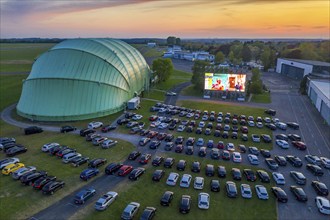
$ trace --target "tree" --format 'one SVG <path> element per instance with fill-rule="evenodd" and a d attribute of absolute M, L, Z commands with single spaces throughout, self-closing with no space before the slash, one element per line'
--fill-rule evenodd
<path fill-rule="evenodd" d="M 244 45 L 242 49 L 241 56 L 242 54 L 242 60 L 245 62 L 249 62 L 251 60 L 251 56 L 252 57 L 250 48 L 246 45 Z"/>
<path fill-rule="evenodd" d="M 167 39 L 167 45 L 175 45 L 176 43 L 176 37 L 172 36 L 169 36 Z"/>
<path fill-rule="evenodd" d="M 255 94 L 261 94 L 262 92 L 262 83 L 260 80 L 256 82 L 253 82 L 251 81 L 249 88 L 250 93 Z"/>
<path fill-rule="evenodd" d="M 192 69 L 193 75 L 191 81 L 194 85 L 196 89 L 202 91 L 204 88 L 204 77 L 206 70 L 205 70 L 207 65 L 208 67 L 209 63 L 210 62 L 198 60 L 196 61 L 195 61 L 193 66 Z"/>
<path fill-rule="evenodd" d="M 233 50 L 232 52 L 231 50 L 228 56 L 230 62 L 233 63 L 234 63 L 235 58 Z"/>
<path fill-rule="evenodd" d="M 175 43 L 177 45 L 181 45 L 181 39 L 180 38 L 176 38 Z"/>
<path fill-rule="evenodd" d="M 169 78 L 172 73 L 174 68 L 172 63 L 171 59 L 164 59 L 160 58 L 153 61 L 152 68 L 155 73 L 158 77 L 159 81 L 164 82 L 162 81 L 166 81 Z"/>
<path fill-rule="evenodd" d="M 216 53 L 215 60 L 216 63 L 222 63 L 223 62 L 225 58 L 224 54 L 220 51 Z"/>
<path fill-rule="evenodd" d="M 302 95 L 307 95 L 306 91 L 307 81 L 307 77 L 309 76 L 305 75 L 302 80 L 300 84 L 300 89 L 299 90 Z"/>

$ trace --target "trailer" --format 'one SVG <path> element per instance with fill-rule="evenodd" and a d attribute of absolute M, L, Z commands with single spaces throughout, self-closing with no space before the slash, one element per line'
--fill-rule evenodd
<path fill-rule="evenodd" d="M 128 101 L 127 106 L 128 110 L 131 110 L 138 109 L 140 105 L 140 97 L 136 97 L 132 98 L 132 99 Z"/>

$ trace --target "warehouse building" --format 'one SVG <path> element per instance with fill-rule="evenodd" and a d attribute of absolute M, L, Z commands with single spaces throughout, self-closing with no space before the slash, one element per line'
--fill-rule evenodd
<path fill-rule="evenodd" d="M 293 59 L 281 58 L 277 58 L 276 72 L 281 74 L 286 75 L 291 78 L 300 80 L 305 76 L 309 74 L 313 74 L 328 75 L 330 74 L 330 63 L 318 61 L 308 60 Z"/>
<path fill-rule="evenodd" d="M 67 121 L 80 120 L 104 116 L 115 113 L 124 109 L 128 100 L 138 95 L 145 90 L 149 90 L 150 76 L 150 69 L 142 55 L 134 48 L 123 41 L 112 39 L 72 39 L 61 42 L 40 56 L 34 63 L 30 74 L 23 84 L 22 93 L 17 108 L 17 113 L 22 116 L 32 120 L 43 121 Z"/>

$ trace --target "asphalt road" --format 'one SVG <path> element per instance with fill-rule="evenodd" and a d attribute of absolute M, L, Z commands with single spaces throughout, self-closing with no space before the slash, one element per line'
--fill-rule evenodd
<path fill-rule="evenodd" d="M 324 124 L 320 115 L 306 96 L 302 96 L 297 93 L 297 83 L 288 79 L 271 74 L 266 76 L 264 74 L 263 78 L 266 85 L 271 89 L 272 103 L 256 105 L 252 103 L 231 103 L 235 105 L 243 105 L 269 107 L 276 109 L 277 113 L 276 117 L 285 122 L 290 121 L 297 121 L 300 125 L 300 130 L 291 130 L 289 129 L 285 132 L 275 131 L 274 135 L 278 133 L 297 133 L 302 137 L 308 148 L 306 151 L 300 151 L 291 146 L 289 150 L 284 150 L 274 145 L 274 149 L 271 151 L 272 155 L 286 155 L 291 154 L 299 156 L 303 161 L 304 166 L 301 168 L 294 168 L 289 164 L 285 167 L 280 167 L 278 171 L 283 173 L 286 179 L 286 185 L 282 188 L 288 193 L 289 201 L 285 204 L 278 203 L 278 219 L 282 220 L 301 219 L 328 219 L 328 217 L 319 213 L 316 207 L 314 200 L 316 194 L 310 185 L 312 180 L 319 180 L 323 182 L 330 188 L 330 171 L 325 169 L 325 175 L 321 177 L 315 177 L 305 168 L 306 162 L 303 156 L 307 153 L 330 157 L 330 137 L 329 126 Z M 77 206 L 72 203 L 74 194 L 73 193 L 55 204 L 40 212 L 33 216 L 32 219 L 67 219 L 84 206 Z M 292 170 L 297 170 L 302 172 L 307 178 L 307 184 L 303 187 L 309 198 L 308 203 L 301 203 L 295 200 L 289 189 L 289 185 L 296 185 L 288 174 Z M 92 186 L 98 189 L 99 194 L 87 202 L 88 204 L 97 200 L 99 195 L 110 190 L 123 181 L 128 181 L 127 178 L 122 178 L 114 176 L 102 176 L 90 182 L 87 186 Z M 1 113 L 2 120 L 19 127 L 27 127 L 29 124 L 18 122 L 10 118 L 10 111 L 16 106 L 11 106 Z M 109 137 L 124 139 L 131 142 L 136 146 L 140 136 L 136 135 L 127 135 L 114 132 L 105 134 Z M 147 147 L 137 147 L 143 152 L 150 152 L 154 155 L 158 152 L 163 152 L 164 143 L 157 151 L 151 150 Z M 52 126 L 41 126 L 46 130 L 58 132 L 59 128 Z M 260 168 L 269 169 L 263 161 L 259 166 Z M 243 155 L 243 164 L 248 164 L 246 155 Z M 134 167 L 139 166 L 136 162 L 126 161 L 126 162 L 133 165 Z M 279 87 L 277 83 L 284 83 L 285 86 Z M 200 99 L 201 103 L 205 101 L 209 102 L 209 100 Z M 197 146 L 194 155 L 197 159 Z M 258 156 L 261 161 L 263 156 Z M 169 103 L 172 103 L 170 99 Z"/>

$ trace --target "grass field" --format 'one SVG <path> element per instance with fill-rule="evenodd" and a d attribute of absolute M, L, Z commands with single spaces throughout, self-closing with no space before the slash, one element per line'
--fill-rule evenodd
<path fill-rule="evenodd" d="M 261 94 L 253 94 L 251 100 L 251 102 L 262 103 L 271 103 L 271 96 L 269 92 L 264 92 Z"/>
<path fill-rule="evenodd" d="M 1 111 L 6 107 L 14 103 L 18 102 L 21 93 L 23 82 L 23 80 L 27 78 L 28 75 L 24 74 L 5 74 L 7 75 L 0 74 L 0 111 Z"/>
<path fill-rule="evenodd" d="M 141 204 L 138 214 L 138 218 L 142 214 L 144 207 L 151 206 L 157 208 L 156 218 L 159 219 L 238 219 L 268 219 L 266 220 L 276 219 L 276 204 L 274 196 L 270 192 L 270 188 L 275 183 L 261 183 L 259 180 L 252 183 L 246 181 L 243 175 L 242 181 L 234 181 L 230 172 L 233 167 L 240 168 L 242 172 L 244 168 L 250 168 L 256 171 L 256 167 L 251 167 L 234 164 L 230 162 L 217 161 L 178 154 L 172 153 L 170 154 L 158 153 L 156 154 L 166 157 L 174 157 L 177 163 L 181 159 L 187 160 L 187 166 L 185 171 L 178 171 L 175 164 L 171 169 L 165 168 L 161 165 L 160 167 L 153 167 L 149 166 L 146 173 L 137 181 L 125 188 L 120 187 L 112 190 L 119 192 L 119 198 L 106 210 L 102 212 L 95 211 L 93 207 L 94 203 L 87 206 L 73 217 L 70 219 L 97 219 L 101 220 L 106 218 L 115 219 L 119 218 L 122 212 L 128 203 L 134 201 Z M 222 179 L 216 176 L 208 178 L 205 174 L 205 164 L 213 164 L 215 168 L 219 165 L 225 166 L 227 171 L 227 177 Z M 190 213 L 185 215 L 179 213 L 179 209 L 180 199 L 183 194 L 192 196 L 192 207 Z M 198 193 L 203 192 L 209 193 L 210 197 L 210 210 L 201 210 L 197 208 Z M 226 196 L 225 181 L 232 181 L 236 182 L 239 195 L 235 200 Z M 268 189 L 270 200 L 266 201 L 259 200 L 256 195 L 254 188 L 256 184 L 262 184 Z M 253 199 L 242 199 L 239 188 L 241 183 L 247 183 L 252 187 Z M 170 206 L 166 207 L 161 206 L 159 202 L 162 195 L 165 191 L 174 191 L 174 198 Z M 185 173 L 191 174 L 193 178 L 189 188 L 180 188 L 179 183 L 181 176 Z M 180 176 L 176 186 L 172 187 L 166 185 L 166 180 L 170 172 L 177 172 Z M 204 190 L 199 190 L 193 189 L 193 181 L 196 176 L 204 177 L 205 181 Z M 165 174 L 160 182 L 152 182 L 152 173 L 157 169 L 161 169 L 165 170 Z M 197 174 L 190 171 L 191 163 L 196 160 L 200 161 L 202 166 L 201 172 Z M 216 179 L 220 180 L 220 192 L 211 192 L 210 187 L 210 183 L 211 179 Z"/>
<path fill-rule="evenodd" d="M 174 71 L 168 80 L 155 85 L 154 88 L 162 90 L 166 90 L 166 91 L 170 89 L 174 86 L 181 83 L 187 82 L 191 80 L 192 74 L 190 73 L 185 72 L 177 70 L 174 70 Z"/>
<path fill-rule="evenodd" d="M 56 44 L 40 43 L 25 43 L 19 44 L 21 43 L 13 44 L 4 43 L 0 45 L 0 72 L 28 72 L 31 70 L 32 64 L 37 57 L 44 52 Z"/>
<path fill-rule="evenodd" d="M 180 94 L 184 96 L 192 96 L 201 97 L 203 96 L 203 92 L 201 91 L 196 90 L 194 87 L 194 85 L 190 85 L 192 86 L 189 86 L 182 90 Z"/>
<path fill-rule="evenodd" d="M 19 128 L 9 125 L 1 121 L 0 124 L 1 126 L 0 137 L 15 137 L 17 142 L 23 144 L 28 147 L 28 152 L 17 156 L 21 162 L 27 165 L 35 166 L 39 170 L 43 170 L 47 171 L 49 175 L 55 175 L 59 179 L 64 181 L 66 185 L 64 189 L 57 192 L 52 196 L 46 196 L 39 192 L 34 190 L 30 187 L 22 185 L 19 181 L 15 181 L 9 176 L 1 176 L 0 181 L 0 199 L 1 197 L 0 207 L 1 219 L 25 219 L 35 213 L 47 207 L 86 184 L 86 182 L 79 180 L 79 173 L 88 166 L 84 165 L 78 168 L 74 168 L 67 164 L 63 164 L 61 160 L 53 156 L 50 156 L 46 153 L 41 152 L 41 146 L 46 143 L 55 142 L 75 148 L 80 153 L 91 158 L 95 158 L 100 157 L 107 158 L 108 162 L 118 162 L 124 160 L 127 156 L 134 148 L 132 144 L 118 139 L 118 144 L 114 147 L 106 150 L 93 146 L 90 142 L 86 142 L 84 138 L 73 134 L 65 134 L 46 132 L 29 136 L 23 135 L 23 131 Z M 102 176 L 104 167 L 100 167 L 100 172 Z M 0 160 L 6 156 L 1 152 Z"/>

